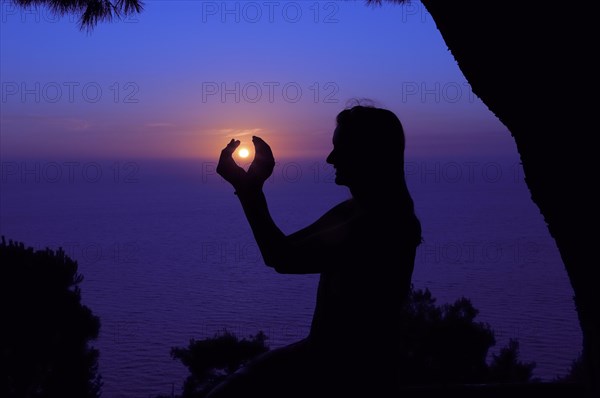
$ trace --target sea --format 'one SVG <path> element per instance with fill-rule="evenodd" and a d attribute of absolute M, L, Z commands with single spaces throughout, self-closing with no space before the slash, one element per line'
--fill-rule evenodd
<path fill-rule="evenodd" d="M 100 351 L 99 368 L 103 381 L 103 398 L 143 398 L 180 393 L 188 369 L 169 355 L 172 347 L 186 347 L 192 339 L 205 339 L 225 330 L 246 338 L 263 330 L 272 349 L 306 337 L 314 308 L 318 275 L 280 275 L 265 266 L 233 189 L 215 173 L 215 160 L 133 159 L 2 159 L 0 194 L 0 235 L 39 249 L 60 247 L 75 260 L 84 279 L 80 285 L 83 303 L 101 318 L 100 337 L 90 343 Z M 488 323 L 495 333 L 496 345 L 489 351 L 490 358 L 513 338 L 520 342 L 520 360 L 536 363 L 533 376 L 547 381 L 566 374 L 580 352 L 582 338 L 574 305 L 572 288 L 555 244 L 536 205 L 531 200 L 518 158 L 407 157 L 404 173 L 423 227 L 424 242 L 418 250 L 413 279 L 415 289 L 429 289 L 440 305 L 466 296 L 480 312 L 475 320 Z M 278 160 L 273 175 L 264 185 L 272 216 L 284 233 L 291 233 L 308 225 L 334 205 L 350 197 L 347 188 L 335 185 L 332 168 L 321 159 Z"/>

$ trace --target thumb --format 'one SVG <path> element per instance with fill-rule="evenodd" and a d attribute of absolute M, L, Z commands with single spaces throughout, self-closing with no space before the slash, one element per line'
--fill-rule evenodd
<path fill-rule="evenodd" d="M 231 155 L 239 146 L 241 142 L 239 140 L 231 139 L 231 140 L 228 144 L 223 150 L 223 153 L 226 154 Z"/>
<path fill-rule="evenodd" d="M 264 140 L 257 136 L 253 136 L 252 141 L 255 147 L 255 154 L 261 157 L 265 157 L 272 158 L 273 156 L 272 151 L 270 147 Z"/>

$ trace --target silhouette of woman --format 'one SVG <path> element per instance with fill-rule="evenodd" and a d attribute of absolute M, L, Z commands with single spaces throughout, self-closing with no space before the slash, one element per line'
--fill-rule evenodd
<path fill-rule="evenodd" d="M 333 150 L 326 159 L 335 169 L 335 183 L 349 187 L 352 197 L 329 210 L 312 225 L 286 236 L 277 226 L 270 215 L 262 188 L 265 181 L 272 173 L 275 162 L 270 147 L 260 137 L 253 137 L 255 157 L 247 172 L 236 164 L 231 155 L 241 142 L 233 140 L 223 149 L 216 171 L 234 187 L 266 264 L 280 273 L 289 274 L 319 273 L 320 277 L 314 314 L 309 335 L 299 342 L 267 352 L 229 377 L 209 394 L 210 398 L 235 397 L 302 397 L 393 396 L 398 387 L 398 368 L 393 364 L 398 358 L 400 325 L 399 314 L 410 287 L 416 249 L 421 241 L 421 229 L 404 177 L 404 133 L 401 123 L 394 113 L 385 109 L 358 105 L 338 113 L 333 138 Z"/>

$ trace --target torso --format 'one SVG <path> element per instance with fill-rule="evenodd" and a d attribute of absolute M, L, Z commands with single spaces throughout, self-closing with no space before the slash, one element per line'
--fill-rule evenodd
<path fill-rule="evenodd" d="M 414 263 L 415 248 L 404 244 L 397 228 L 390 228 L 396 222 L 387 218 L 385 220 L 359 213 L 351 201 L 338 209 L 339 217 L 337 221 L 346 225 L 344 236 L 344 252 L 337 257 L 337 263 L 321 274 L 319 284 L 315 309 L 309 339 L 317 344 L 329 347 L 347 348 L 349 343 L 354 345 L 359 341 L 369 341 L 371 347 L 379 343 L 389 344 L 389 339 L 396 335 L 401 326 L 398 321 L 404 298 L 408 292 Z"/>

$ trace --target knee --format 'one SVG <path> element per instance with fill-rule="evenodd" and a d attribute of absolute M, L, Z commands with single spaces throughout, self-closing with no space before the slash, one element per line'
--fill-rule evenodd
<path fill-rule="evenodd" d="M 219 398 L 234 397 L 234 395 L 232 395 L 230 391 L 228 393 L 228 388 L 225 382 L 221 382 L 216 386 L 209 391 L 205 398 Z"/>
<path fill-rule="evenodd" d="M 230 375 L 211 389 L 208 393 L 205 398 L 235 398 L 248 396 L 248 391 L 251 390 L 250 381 L 243 370 L 238 370 L 238 371 Z"/>

